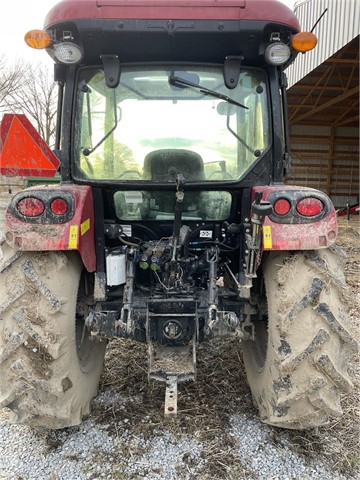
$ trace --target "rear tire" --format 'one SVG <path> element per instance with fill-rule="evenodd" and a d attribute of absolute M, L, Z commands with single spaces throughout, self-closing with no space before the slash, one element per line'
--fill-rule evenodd
<path fill-rule="evenodd" d="M 84 308 L 80 308 L 78 294 L 82 269 L 82 264 L 76 252 L 16 252 L 4 243 L 2 247 L 4 256 L 0 265 L 0 407 L 7 407 L 12 410 L 11 420 L 15 423 L 23 423 L 32 426 L 56 429 L 80 424 L 83 416 L 88 414 L 91 399 L 96 395 L 103 365 L 106 343 L 93 340 L 84 325 Z"/>
<path fill-rule="evenodd" d="M 327 249 L 314 252 L 304 252 L 291 255 L 287 252 L 270 252 L 264 262 L 263 269 L 268 311 L 268 320 L 258 321 L 255 327 L 255 342 L 249 341 L 243 344 L 244 361 L 248 380 L 255 404 L 259 410 L 262 422 L 280 427 L 294 429 L 303 429 L 327 423 L 330 417 L 341 415 L 340 392 L 351 390 L 352 384 L 347 372 L 347 364 L 351 353 L 357 350 L 357 346 L 347 328 L 347 315 L 346 286 L 342 271 L 342 260 L 335 249 Z"/>

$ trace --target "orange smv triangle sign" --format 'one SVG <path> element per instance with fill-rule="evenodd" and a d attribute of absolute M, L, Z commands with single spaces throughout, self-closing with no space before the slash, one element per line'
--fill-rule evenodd
<path fill-rule="evenodd" d="M 2 149 L 0 155 L 0 174 L 8 176 L 26 176 L 51 177 L 55 175 L 60 163 L 58 159 L 32 125 L 25 115 L 15 114 L 5 114 L 2 120 L 0 130 L 0 146 L 2 142 Z"/>

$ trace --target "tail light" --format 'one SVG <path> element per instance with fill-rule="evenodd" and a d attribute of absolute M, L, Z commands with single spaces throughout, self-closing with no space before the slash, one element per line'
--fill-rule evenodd
<path fill-rule="evenodd" d="M 55 224 L 68 222 L 74 216 L 75 208 L 75 199 L 73 194 L 69 191 L 61 189 L 41 188 L 37 189 L 33 187 L 31 189 L 25 190 L 16 194 L 11 201 L 9 207 L 10 212 L 16 217 L 23 221 L 25 217 L 27 223 L 48 224 Z"/>
<path fill-rule="evenodd" d="M 35 197 L 26 197 L 19 201 L 16 206 L 18 212 L 25 216 L 30 217 L 37 217 L 43 214 L 45 207 L 43 201 Z"/>
<path fill-rule="evenodd" d="M 273 205 L 273 213 L 268 216 L 272 222 L 282 224 L 304 224 L 316 222 L 321 220 L 331 213 L 334 209 L 333 205 L 329 197 L 324 193 L 315 189 L 296 187 L 285 187 L 282 189 L 274 187 L 268 187 L 269 193 L 265 192 L 264 198 Z M 260 187 L 255 188 L 260 190 Z"/>
<path fill-rule="evenodd" d="M 286 215 L 290 210 L 291 209 L 291 205 L 290 201 L 284 198 L 281 198 L 275 202 L 273 207 L 276 214 L 280 216 Z"/>
<path fill-rule="evenodd" d="M 64 199 L 60 198 L 55 198 L 50 204 L 50 208 L 52 212 L 56 215 L 64 215 L 67 213 L 68 209 L 68 205 L 66 201 Z"/>
<path fill-rule="evenodd" d="M 301 215 L 307 217 L 315 216 L 321 213 L 324 208 L 324 206 L 322 202 L 317 198 L 312 197 L 308 197 L 302 199 L 297 202 L 296 208 L 297 212 Z"/>

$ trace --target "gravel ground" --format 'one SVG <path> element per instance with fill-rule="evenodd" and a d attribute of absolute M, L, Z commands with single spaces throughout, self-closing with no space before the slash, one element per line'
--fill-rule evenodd
<path fill-rule="evenodd" d="M 291 444 L 284 438 L 275 445 L 271 439 L 272 429 L 260 423 L 249 414 L 234 415 L 230 420 L 228 435 L 233 438 L 231 444 L 234 456 L 238 458 L 239 466 L 232 466 L 224 477 L 209 476 L 204 455 L 208 445 L 187 435 L 176 435 L 162 427 L 154 429 L 150 439 L 140 435 L 133 436 L 126 423 L 118 426 L 118 435 L 112 435 L 107 432 L 108 425 L 99 425 L 89 418 L 81 426 L 67 429 L 61 432 L 39 432 L 24 426 L 12 425 L 6 420 L 6 413 L 0 415 L 0 480 L 59 480 L 114 479 L 167 479 L 167 480 L 204 478 L 255 479 L 263 480 L 276 479 L 342 479 L 351 478 L 329 470 L 320 459 L 316 461 L 308 461 L 291 450 Z"/>
<path fill-rule="evenodd" d="M 269 427 L 259 422 L 251 406 L 250 395 L 242 372 L 233 374 L 225 363 L 223 375 L 230 377 L 237 375 L 237 387 L 230 392 L 214 392 L 223 398 L 224 408 L 212 406 L 212 399 L 208 390 L 204 390 L 206 399 L 200 406 L 191 388 L 200 388 L 210 382 L 213 375 L 212 370 L 203 372 L 198 381 L 199 387 L 180 386 L 183 404 L 186 399 L 191 406 L 174 421 L 164 420 L 158 411 L 164 392 L 160 389 L 147 393 L 146 374 L 143 373 L 135 390 L 130 384 L 140 370 L 137 356 L 131 362 L 128 385 L 122 385 L 120 389 L 115 381 L 109 381 L 109 365 L 98 396 L 93 403 L 93 413 L 80 426 L 57 431 L 42 431 L 8 423 L 8 410 L 0 408 L 0 480 L 49 480 L 124 479 L 164 479 L 168 480 L 215 479 L 239 480 L 244 479 L 275 480 L 298 479 L 346 480 L 359 478 L 354 467 L 341 474 L 332 455 L 339 443 L 336 429 L 313 432 L 309 435 Z M 238 396 L 238 408 L 229 415 L 226 409 L 227 398 L 229 394 Z M 7 200 L 6 196 L 0 196 L 0 210 L 5 208 Z M 218 368 L 218 357 L 214 358 L 214 371 Z M 190 409 L 204 408 L 193 415 Z M 1 210 L 0 212 L 0 238 L 2 235 Z"/>

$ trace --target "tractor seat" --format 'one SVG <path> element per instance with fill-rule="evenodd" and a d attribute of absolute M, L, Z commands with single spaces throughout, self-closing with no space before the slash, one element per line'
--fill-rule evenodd
<path fill-rule="evenodd" d="M 189 150 L 177 149 L 162 149 L 150 152 L 144 159 L 144 166 L 143 170 L 144 174 L 144 179 L 152 180 L 156 182 L 175 182 L 178 174 L 182 174 L 187 182 L 191 182 L 204 179 L 204 165 L 201 156 L 195 152 Z"/>

